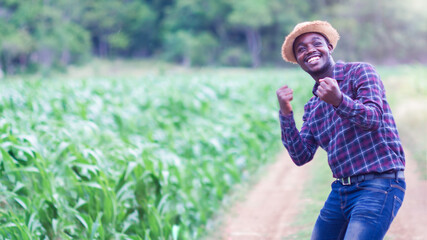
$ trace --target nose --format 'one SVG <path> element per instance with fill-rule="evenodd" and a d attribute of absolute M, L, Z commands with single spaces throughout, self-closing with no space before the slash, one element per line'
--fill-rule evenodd
<path fill-rule="evenodd" d="M 316 51 L 316 48 L 311 44 L 310 43 L 307 47 L 307 53 L 309 54 Z"/>

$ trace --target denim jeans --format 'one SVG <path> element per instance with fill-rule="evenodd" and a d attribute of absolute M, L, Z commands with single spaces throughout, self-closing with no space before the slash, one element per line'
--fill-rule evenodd
<path fill-rule="evenodd" d="M 404 198 L 406 186 L 404 179 L 373 179 L 362 182 L 346 186 L 342 185 L 342 183 L 338 181 L 333 182 L 331 186 L 332 190 L 324 206 L 321 210 L 313 230 L 311 239 L 328 239 L 332 240 L 343 239 L 348 240 L 352 239 L 368 240 L 383 239 L 390 225 L 397 213 L 401 205 Z"/>

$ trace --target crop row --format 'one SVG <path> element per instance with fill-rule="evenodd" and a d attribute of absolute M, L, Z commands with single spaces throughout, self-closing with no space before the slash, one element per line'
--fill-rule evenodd
<path fill-rule="evenodd" d="M 275 89 L 281 85 L 276 75 L 266 76 L 260 73 L 249 76 L 244 74 L 219 75 L 187 74 L 144 77 L 140 79 L 93 79 L 66 81 L 62 80 L 35 80 L 2 82 L 0 89 L 0 239 L 196 239 L 204 234 L 206 224 L 220 206 L 224 198 L 234 185 L 248 179 L 259 166 L 271 160 L 280 144 L 275 96 Z"/>

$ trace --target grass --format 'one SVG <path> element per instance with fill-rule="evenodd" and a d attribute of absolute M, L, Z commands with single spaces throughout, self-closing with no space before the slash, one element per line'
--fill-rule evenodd
<path fill-rule="evenodd" d="M 292 224 L 296 228 L 300 230 L 292 235 L 284 237 L 283 240 L 300 239 L 310 239 L 311 234 L 314 224 L 321 209 L 328 196 L 331 189 L 330 186 L 333 180 L 331 171 L 327 163 L 326 153 L 322 150 L 318 150 L 314 160 L 308 164 L 312 165 L 308 176 L 310 176 L 309 180 L 305 183 L 301 203 L 303 211 L 300 213 Z"/>
<path fill-rule="evenodd" d="M 418 170 L 423 179 L 427 179 L 427 129 L 425 126 L 425 121 L 427 118 L 427 89 L 427 82 L 423 80 L 427 73 L 427 67 L 419 65 L 417 66 L 403 66 L 396 68 L 380 68 L 379 71 L 383 79 L 396 122 L 404 147 L 405 151 L 411 154 L 418 164 Z"/>

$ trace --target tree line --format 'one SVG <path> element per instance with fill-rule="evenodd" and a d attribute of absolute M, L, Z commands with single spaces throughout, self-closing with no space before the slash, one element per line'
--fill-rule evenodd
<path fill-rule="evenodd" d="M 28 72 L 45 71 L 53 68 L 62 69 L 71 64 L 84 63 L 94 56 L 104 58 L 150 58 L 166 60 L 189 66 L 215 65 L 255 67 L 269 65 L 284 65 L 279 51 L 284 38 L 298 22 L 317 19 L 330 21 L 340 32 L 341 38 L 335 53 L 337 57 L 346 60 L 371 61 L 383 63 L 427 62 L 426 56 L 419 50 L 424 48 L 427 37 L 427 18 L 423 11 L 427 8 L 424 0 L 408 0 L 404 2 L 397 0 L 308 0 L 304 1 L 284 0 L 244 0 L 240 1 L 220 0 L 86 0 L 0 0 L 0 63 L 2 71 L 8 74 Z"/>

